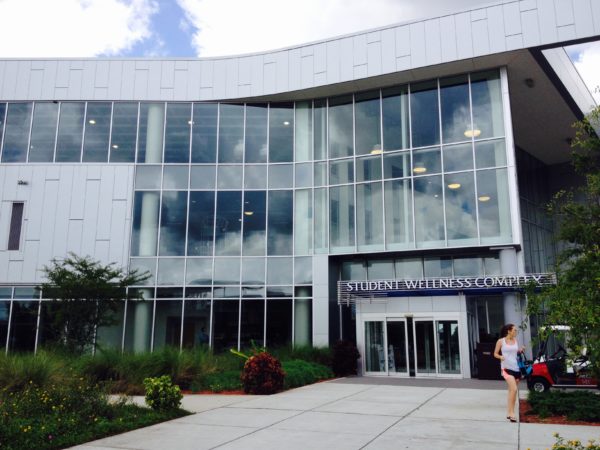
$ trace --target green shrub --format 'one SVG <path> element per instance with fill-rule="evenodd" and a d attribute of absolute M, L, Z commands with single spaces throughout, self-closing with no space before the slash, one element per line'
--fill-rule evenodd
<path fill-rule="evenodd" d="M 559 391 L 552 391 L 544 393 L 539 393 L 531 391 L 528 396 L 528 401 L 531 407 L 530 414 L 536 414 L 545 417 L 556 415 L 564 415 L 570 420 L 594 422 L 600 422 L 600 395 L 594 392 L 588 391 L 565 392 Z"/>
<path fill-rule="evenodd" d="M 336 376 L 357 375 L 357 361 L 360 356 L 356 346 L 353 342 L 340 340 L 333 345 L 332 354 L 332 370 Z"/>
<path fill-rule="evenodd" d="M 0 354 L 0 387 L 10 391 L 18 391 L 31 384 L 38 386 L 44 386 L 54 383 L 61 383 L 65 377 L 71 375 L 71 371 L 67 369 L 68 364 L 61 358 L 49 353 L 41 351 L 36 354 L 29 353 L 19 354 Z"/>
<path fill-rule="evenodd" d="M 103 390 L 87 383 L 82 378 L 40 387 L 30 382 L 19 392 L 12 392 L 6 389 L 0 390 L 0 448 L 4 450 L 31 449 L 56 449 L 68 447 L 86 442 L 109 435 L 130 430 L 188 414 L 181 410 L 157 412 L 134 405 L 121 403 L 110 405 Z"/>
<path fill-rule="evenodd" d="M 555 433 L 554 436 L 558 441 L 552 446 L 552 450 L 600 450 L 600 442 L 596 442 L 595 440 L 590 440 L 585 446 L 581 441 L 577 440 L 572 440 L 566 441 L 557 433 Z"/>
<path fill-rule="evenodd" d="M 314 383 L 321 380 L 332 378 L 334 377 L 332 370 L 328 367 L 317 363 L 300 360 L 284 361 L 282 365 L 285 372 L 284 387 L 287 389 L 298 387 Z"/>
<path fill-rule="evenodd" d="M 296 346 L 286 346 L 273 349 L 270 350 L 273 355 L 279 359 L 282 363 L 285 361 L 300 360 L 317 363 L 326 366 L 331 367 L 332 359 L 332 350 L 328 347 Z"/>
<path fill-rule="evenodd" d="M 183 397 L 179 386 L 173 385 L 169 376 L 164 374 L 163 376 L 156 378 L 146 378 L 143 382 L 146 390 L 145 401 L 148 406 L 157 411 L 171 410 L 179 408 Z"/>
<path fill-rule="evenodd" d="M 261 351 L 250 357 L 245 362 L 241 377 L 242 385 L 243 383 L 244 392 L 252 394 L 272 394 L 281 391 L 283 387 L 285 373 L 283 372 L 280 361 L 265 351 Z"/>
<path fill-rule="evenodd" d="M 241 370 L 229 370 L 225 371 L 219 371 L 207 374 L 203 376 L 192 384 L 192 391 L 198 391 L 209 390 L 213 392 L 220 392 L 228 390 L 241 390 L 242 386 L 240 374 L 241 374 Z"/>

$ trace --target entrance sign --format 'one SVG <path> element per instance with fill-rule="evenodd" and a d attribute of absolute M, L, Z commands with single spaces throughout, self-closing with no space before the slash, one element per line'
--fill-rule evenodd
<path fill-rule="evenodd" d="M 427 295 L 450 295 L 464 292 L 472 294 L 481 293 L 492 293 L 517 291 L 532 283 L 538 287 L 556 285 L 556 275 L 552 273 L 542 273 L 540 274 L 458 277 L 425 278 L 419 279 L 378 280 L 362 281 L 338 281 L 338 304 L 347 304 L 354 303 L 360 299 L 371 299 L 393 297 Z"/>

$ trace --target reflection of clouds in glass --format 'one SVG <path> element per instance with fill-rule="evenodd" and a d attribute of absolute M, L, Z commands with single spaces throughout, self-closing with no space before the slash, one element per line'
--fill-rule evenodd
<path fill-rule="evenodd" d="M 352 104 L 333 106 L 329 108 L 329 135 L 330 157 L 350 156 L 353 152 L 352 135 Z"/>
<path fill-rule="evenodd" d="M 254 256 L 260 256 L 265 254 L 265 231 L 263 230 L 261 231 L 254 231 L 244 232 L 243 251 L 243 255 Z"/>
<path fill-rule="evenodd" d="M 244 258 L 243 261 L 242 279 L 242 283 L 247 284 L 252 284 L 263 285 L 265 281 L 265 262 L 264 258 Z"/>
<path fill-rule="evenodd" d="M 417 238 L 418 241 L 435 241 L 444 239 L 444 224 L 441 185 L 441 177 L 435 177 L 415 180 L 414 204 Z"/>
<path fill-rule="evenodd" d="M 444 134 L 445 140 L 443 141 L 448 142 L 450 139 L 458 141 L 467 139 L 464 133 L 471 128 L 470 112 L 468 106 L 462 105 L 458 108 L 455 108 L 452 112 L 452 118 L 443 118 Z"/>
<path fill-rule="evenodd" d="M 169 259 L 159 258 L 158 278 L 158 285 L 182 285 L 184 276 L 184 259 Z"/>
<path fill-rule="evenodd" d="M 512 237 L 510 203 L 508 191 L 507 169 L 477 171 L 478 187 L 478 196 L 486 201 L 478 200 L 480 223 L 480 233 L 481 237 L 486 239 L 486 242 L 499 242 L 508 240 Z"/>
<path fill-rule="evenodd" d="M 448 239 L 477 238 L 477 231 L 475 197 L 473 177 L 473 172 L 451 175 L 445 178 L 446 188 L 446 223 L 448 231 Z M 454 189 L 449 187 L 454 185 Z"/>
<path fill-rule="evenodd" d="M 179 191 L 164 191 L 162 203 L 160 234 L 160 255 L 177 256 L 185 254 L 186 211 L 187 207 L 187 192 Z"/>
<path fill-rule="evenodd" d="M 239 284 L 240 280 L 240 258 L 215 258 L 214 269 L 214 284 Z"/>
<path fill-rule="evenodd" d="M 206 259 L 188 259 L 187 262 L 186 272 L 187 270 L 186 279 L 187 284 L 212 284 L 212 259 Z"/>
<path fill-rule="evenodd" d="M 131 271 L 136 270 L 138 271 L 138 274 L 143 274 L 147 272 L 151 275 L 148 279 L 139 283 L 141 285 L 146 285 L 153 284 L 156 270 L 156 258 L 148 259 L 142 259 L 136 258 L 130 260 L 130 267 Z"/>
<path fill-rule="evenodd" d="M 267 283 L 272 285 L 285 284 L 292 284 L 293 282 L 292 276 L 293 258 L 269 258 L 267 262 Z"/>
<path fill-rule="evenodd" d="M 269 194 L 268 204 L 269 208 L 268 229 L 268 254 L 273 255 L 287 255 L 292 254 L 293 242 L 292 234 L 293 228 L 293 198 L 292 191 L 271 191 Z"/>
<path fill-rule="evenodd" d="M 270 255 L 285 255 L 292 254 L 292 232 L 290 227 L 290 232 L 281 232 L 277 230 L 269 230 L 269 236 L 268 249 Z"/>
<path fill-rule="evenodd" d="M 219 234 L 215 242 L 216 252 L 219 255 L 240 255 L 241 233 L 238 229 L 238 231 L 226 231 Z"/>

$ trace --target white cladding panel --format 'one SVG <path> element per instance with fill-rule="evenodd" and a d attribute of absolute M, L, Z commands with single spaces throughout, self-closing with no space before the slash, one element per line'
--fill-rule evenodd
<path fill-rule="evenodd" d="M 79 164 L 58 166 L 28 165 L 13 165 L 0 167 L 0 256 L 0 283 L 41 282 L 41 269 L 54 258 L 63 258 L 71 251 L 83 256 L 88 255 L 105 263 L 115 262 L 120 266 L 126 266 L 129 250 L 133 188 L 133 165 L 92 166 Z M 8 251 L 7 246 L 12 204 L 15 200 L 25 202 L 20 251 Z M 18 184 L 19 180 L 28 184 Z"/>

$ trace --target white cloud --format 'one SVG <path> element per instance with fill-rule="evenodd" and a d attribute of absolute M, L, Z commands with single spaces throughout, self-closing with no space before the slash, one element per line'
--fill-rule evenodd
<path fill-rule="evenodd" d="M 302 1 L 276 0 L 177 0 L 189 20 L 197 30 L 194 36 L 194 45 L 200 56 L 220 56 L 270 50 L 294 45 L 396 23 L 421 17 L 432 17 L 487 3 L 490 0 L 456 0 L 452 2 L 445 0 L 363 0 L 306 0 Z"/>
<path fill-rule="evenodd" d="M 150 19 L 157 9 L 156 0 L 0 0 L 0 40 L 3 44 L 0 49 L 0 57 L 63 57 L 74 56 L 78 57 L 93 56 L 104 54 L 113 55 L 132 47 L 136 43 L 151 36 Z"/>
<path fill-rule="evenodd" d="M 580 75 L 592 93 L 597 103 L 600 103 L 600 42 L 594 42 L 596 43 L 578 45 L 567 49 Z"/>

